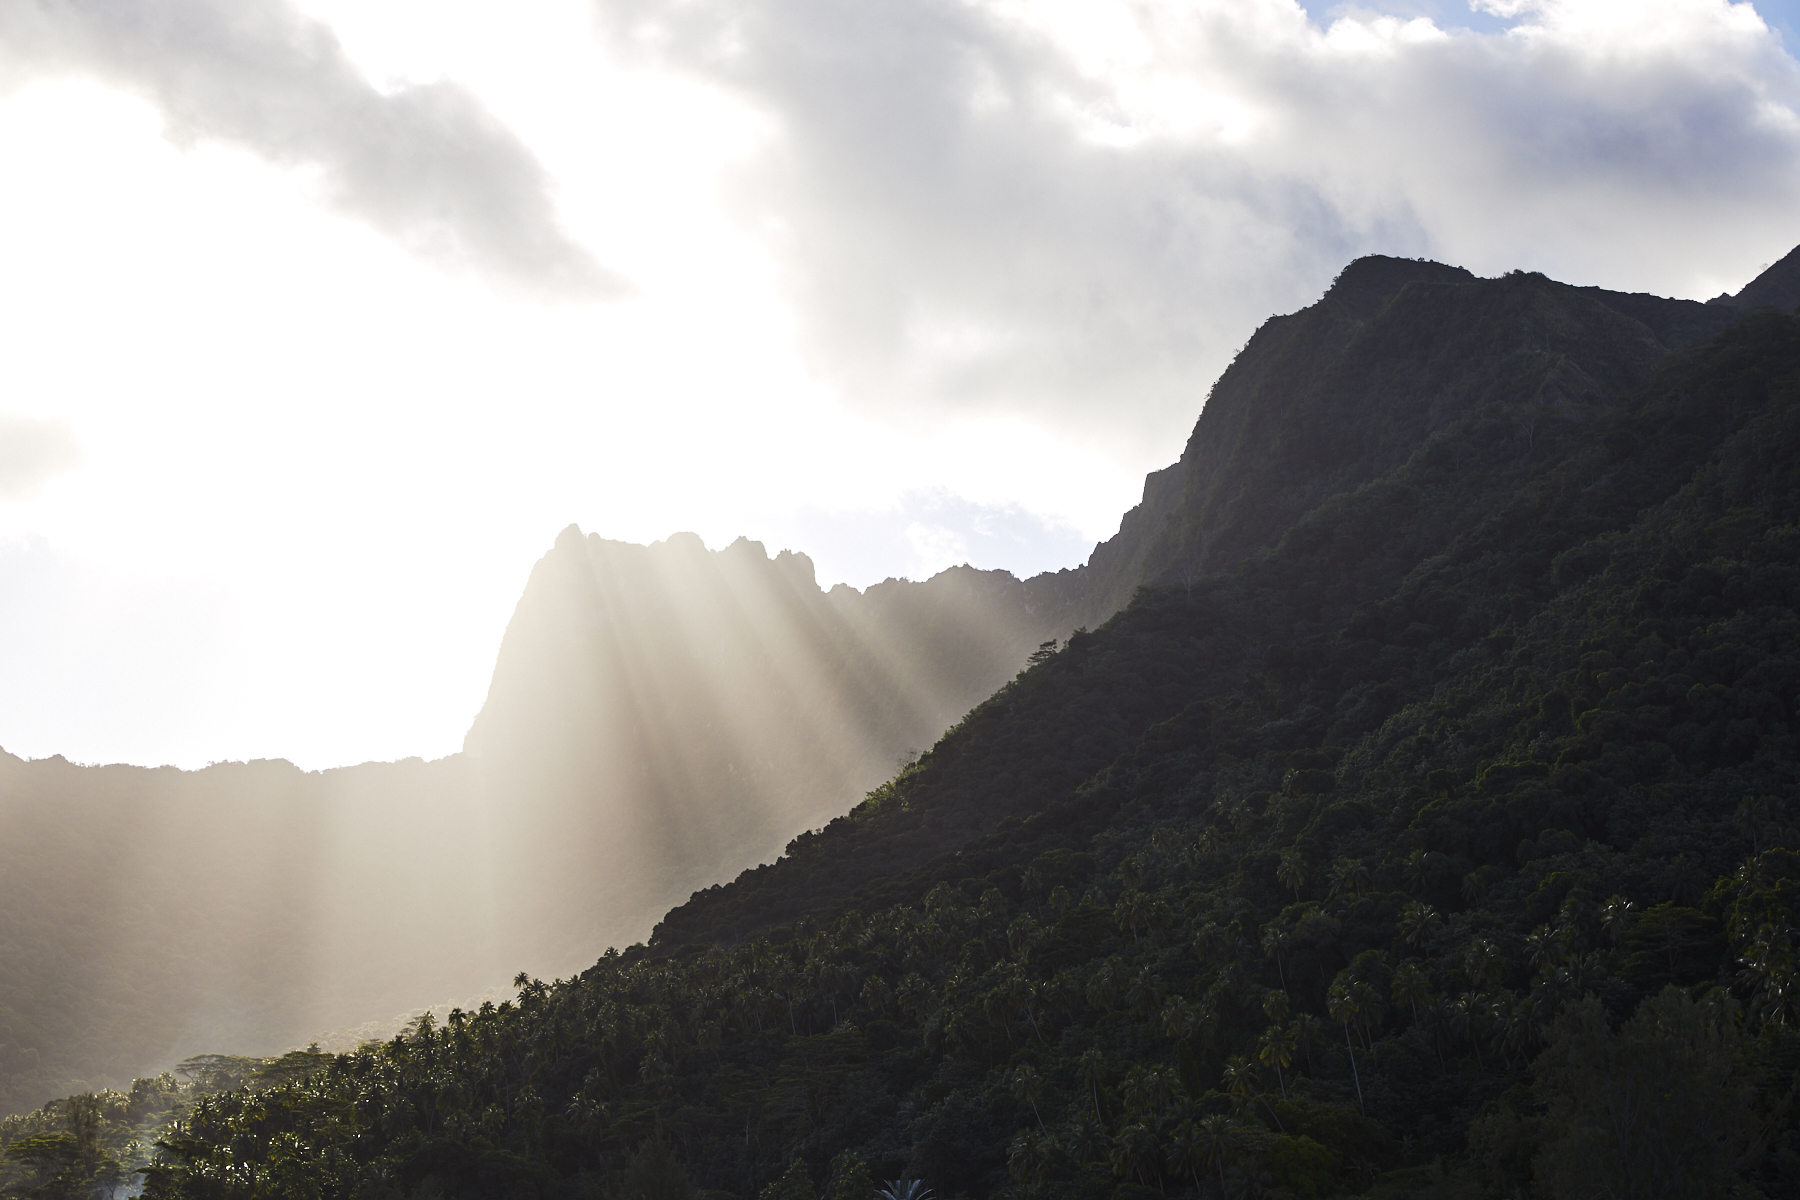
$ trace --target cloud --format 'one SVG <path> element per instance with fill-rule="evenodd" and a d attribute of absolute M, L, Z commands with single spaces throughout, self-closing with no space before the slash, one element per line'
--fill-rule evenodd
<path fill-rule="evenodd" d="M 1071 525 L 1039 515 L 1017 505 L 980 503 L 937 486 L 906 490 L 886 509 L 828 509 L 810 506 L 796 513 L 772 542 L 802 547 L 815 561 L 820 584 L 827 588 L 842 581 L 860 589 L 897 574 L 921 580 L 951 566 L 967 563 L 981 569 L 1007 569 L 1021 579 L 1079 562 L 1091 552 L 1094 542 Z"/>
<path fill-rule="evenodd" d="M 1135 429 L 1165 448 L 1179 442 L 1212 379 L 1264 315 L 1308 303 L 1348 259 L 1370 251 L 1444 258 L 1492 273 L 1522 265 L 1587 282 L 1703 291 L 1707 272 L 1768 260 L 1800 239 L 1800 72 L 1750 7 L 1716 0 L 1489 0 L 1513 26 L 1481 35 L 1350 7 L 1324 28 L 1289 0 L 594 0 L 606 38 L 632 61 L 684 74 L 735 94 L 767 116 L 773 133 L 734 181 L 736 215 L 773 249 L 810 355 L 855 398 L 875 408 L 1023 412 L 1099 438 Z"/>
<path fill-rule="evenodd" d="M 63 421 L 0 413 L 0 501 L 29 499 L 37 495 L 51 478 L 83 466 L 82 448 L 72 430 Z"/>
<path fill-rule="evenodd" d="M 430 258 L 470 269 L 508 287 L 551 296 L 592 297 L 618 292 L 623 285 L 560 227 L 552 202 L 550 177 L 528 148 L 466 89 L 445 81 L 379 91 L 357 70 L 330 29 L 279 0 L 26 0 L 0 5 L 0 86 L 17 86 L 44 77 L 83 75 L 140 95 L 161 110 L 169 136 L 178 142 L 215 141 L 246 149 L 279 166 L 312 169 L 327 203 Z"/>

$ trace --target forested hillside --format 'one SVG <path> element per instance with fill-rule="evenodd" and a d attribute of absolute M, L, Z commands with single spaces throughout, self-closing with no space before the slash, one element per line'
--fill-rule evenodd
<path fill-rule="evenodd" d="M 1161 525 L 1176 494 L 1163 471 L 1090 565 L 1021 582 L 1005 572 L 954 568 L 926 581 L 821 590 L 804 555 L 767 553 L 747 539 L 713 553 L 687 534 L 645 548 L 566 532 L 533 572 L 500 652 L 489 698 L 458 756 L 303 773 L 284 761 L 218 764 L 196 772 L 0 758 L 0 1114 L 74 1091 L 118 1085 L 199 1052 L 270 1053 L 340 1029 L 501 991 L 518 970 L 573 971 L 610 942 L 636 941 L 689 892 L 776 857 L 785 841 L 840 814 L 1020 669 L 1040 644 L 1109 615 L 1136 585 L 1144 544 Z"/>
<path fill-rule="evenodd" d="M 671 911 L 652 938 L 563 981 L 518 980 L 518 1000 L 451 1015 L 293 1078 L 196 1101 L 163 1136 L 151 1196 L 567 1195 L 862 1200 L 874 1179 L 918 1178 L 945 1197 L 1786 1195 L 1800 1187 L 1794 890 L 1800 883 L 1795 715 L 1800 679 L 1800 319 L 1779 310 L 1612 296 L 1523 274 L 1479 281 L 1430 265 L 1364 260 L 1315 309 L 1270 322 L 1213 392 L 1184 462 L 1183 491 L 1134 602 L 999 689 L 921 758 L 781 859 Z M 0 1136 L 66 1139 L 13 1157 L 21 1179 L 98 1179 L 118 1156 L 54 1106 Z"/>

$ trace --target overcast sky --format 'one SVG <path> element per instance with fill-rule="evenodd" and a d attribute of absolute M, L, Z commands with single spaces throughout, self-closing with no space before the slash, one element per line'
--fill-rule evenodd
<path fill-rule="evenodd" d="M 1137 497 L 1143 474 L 1175 459 L 1218 372 L 1265 317 L 1311 303 L 1347 261 L 1368 252 L 1433 257 L 1491 275 L 1520 266 L 1584 284 L 1702 298 L 1736 288 L 1800 241 L 1800 83 L 1793 3 L 1654 0 L 1415 0 L 1301 7 L 1287 0 L 231 0 L 0 0 L 0 746 L 28 756 L 157 764 L 282 755 L 309 767 L 454 751 L 481 701 L 501 633 L 531 565 L 566 524 L 637 542 L 691 529 L 716 548 L 741 535 L 813 555 L 824 583 L 922 575 L 960 560 L 1025 573 L 1079 563 Z"/>

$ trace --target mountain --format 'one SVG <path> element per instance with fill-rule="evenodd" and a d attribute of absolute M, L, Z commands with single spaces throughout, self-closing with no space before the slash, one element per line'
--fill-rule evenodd
<path fill-rule="evenodd" d="M 1132 558 L 1150 583 L 1120 612 L 1014 678 L 848 814 L 792 841 L 782 859 L 695 894 L 642 943 L 554 984 L 521 979 L 516 1000 L 419 1022 L 386 1044 L 310 1063 L 301 1079 L 198 1100 L 148 1173 L 146 1196 L 557 1195 L 862 1200 L 874 1179 L 919 1179 L 946 1197 L 1783 1195 L 1800 1187 L 1800 948 L 1794 902 L 1800 871 L 1800 318 L 1770 307 L 1704 306 L 1565 286 L 1529 273 L 1479 280 L 1440 266 L 1382 259 L 1353 263 L 1317 306 L 1266 324 L 1213 391 L 1178 471 L 1180 495 Z M 0 1127 L 15 1146 L 100 1110 L 103 1129 L 67 1147 L 60 1179 L 100 1170 L 136 1131 L 132 1097 L 101 1097 Z"/>
<path fill-rule="evenodd" d="M 1486 282 L 1440 264 L 1374 257 L 1351 263 L 1317 305 L 1265 323 L 1214 387 L 1179 464 L 1181 497 L 1141 556 L 1143 580 L 1190 589 L 1201 580 L 1304 545 L 1320 557 L 1267 607 L 1232 610 L 1217 632 L 1153 652 L 1143 686 L 1117 695 L 1081 739 L 1048 746 L 1027 770 L 992 782 L 944 767 L 931 776 L 945 824 L 925 822 L 902 843 L 857 827 L 804 847 L 847 886 L 913 867 L 1079 783 L 1152 725 L 1199 698 L 1230 689 L 1259 667 L 1267 644 L 1345 619 L 1358 604 L 1387 593 L 1412 569 L 1486 515 L 1540 463 L 1643 386 L 1674 346 L 1689 342 L 1696 326 L 1718 330 L 1739 316 L 1695 303 L 1577 289 L 1524 273 Z M 817 875 L 788 871 L 755 873 L 735 892 L 710 893 L 666 918 L 657 937 L 698 942 L 718 934 L 702 914 L 716 908 L 732 912 L 733 930 L 795 918 L 836 892 Z M 933 751 L 933 762 L 962 757 L 965 740 L 1030 735 L 999 697 Z M 1349 512 L 1372 504 L 1391 509 L 1379 535 L 1337 531 Z M 1077 690 L 1070 703 L 1092 704 Z"/>
<path fill-rule="evenodd" d="M 1103 619 L 1128 598 L 1142 571 L 1143 549 L 1174 501 L 1169 471 L 1147 480 L 1145 499 L 1086 566 L 1019 581 L 1006 572 L 957 567 L 920 582 L 892 579 L 864 590 L 818 587 L 810 559 L 743 540 L 714 553 L 688 533 L 645 547 L 565 531 L 532 572 L 497 659 L 490 693 L 458 756 L 305 773 L 282 761 L 225 763 L 194 771 L 0 759 L 0 1113 L 32 1107 L 59 1094 L 121 1084 L 203 1051 L 263 1054 L 426 1006 L 478 1000 L 522 971 L 574 972 L 606 946 L 641 940 L 672 903 L 778 855 L 789 838 L 840 815 L 1016 672 L 1041 644 Z"/>
<path fill-rule="evenodd" d="M 1112 613 L 1142 578 L 1145 545 L 1172 505 L 1169 471 L 1146 482 L 1145 500 L 1084 566 L 1020 581 L 1005 571 L 951 568 L 922 583 L 891 579 L 860 592 L 843 585 L 822 591 L 809 558 L 742 539 L 714 553 L 688 533 L 645 547 L 566 530 L 534 571 L 502 644 L 490 692 L 465 741 L 463 755 L 482 795 L 529 795 L 494 824 L 506 861 L 518 867 L 500 889 L 531 912 L 515 950 L 534 961 L 558 956 L 573 966 L 609 941 L 638 940 L 654 917 L 692 891 L 774 858 L 793 835 L 836 818 L 1019 670 L 1034 651 Z M 573 908 L 592 917 L 575 935 L 550 915 Z"/>
<path fill-rule="evenodd" d="M 1800 246 L 1765 270 L 1735 295 L 1722 295 L 1708 302 L 1712 305 L 1748 309 L 1760 307 L 1773 307 L 1781 311 L 1790 312 L 1800 304 Z"/>

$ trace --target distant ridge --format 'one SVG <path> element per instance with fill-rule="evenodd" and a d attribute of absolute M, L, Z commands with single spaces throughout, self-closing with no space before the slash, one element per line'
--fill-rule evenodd
<path fill-rule="evenodd" d="M 1800 1005 L 1800 315 L 1569 288 L 1531 272 L 1480 280 L 1398 260 L 1363 261 L 1314 307 L 1265 325 L 1213 393 L 1182 462 L 1182 494 L 1142 564 L 1165 580 L 1017 675 L 853 810 L 668 914 L 649 943 L 604 954 L 574 979 L 517 981 L 517 1002 L 458 1014 L 333 1062 L 306 1085 L 232 1097 L 180 1129 L 151 1176 L 157 1196 L 254 1200 L 267 1179 L 327 1180 L 330 1190 L 480 1200 L 493 1196 L 862 1197 L 882 1178 L 944 1196 L 1057 1200 L 1664 1195 L 1791 1195 L 1800 1165 Z M 715 565 L 680 547 L 683 594 L 764 554 Z"/>
<path fill-rule="evenodd" d="M 1616 413 L 1672 353 L 1740 320 L 1737 309 L 1566 285 L 1529 272 L 1488 280 L 1439 263 L 1373 256 L 1350 263 L 1318 303 L 1266 321 L 1214 386 L 1179 463 L 1156 478 L 1159 507 L 1181 489 L 1155 530 L 1130 551 L 1138 582 L 1187 589 L 1284 559 L 1310 558 L 1310 575 L 1292 580 L 1282 613 L 1228 613 L 1233 637 L 1202 642 L 1172 675 L 1203 671 L 1210 684 L 1146 682 L 1143 702 L 1124 697 L 1095 729 L 1094 743 L 1120 753 L 1147 724 L 1175 713 L 1151 699 L 1161 687 L 1194 703 L 1260 669 L 1270 641 L 1343 620 L 1476 522 L 1534 467 L 1539 444 L 1557 446 Z M 791 921 L 858 891 L 881 896 L 879 880 L 900 878 L 1077 784 L 1111 757 L 1105 749 L 1045 748 L 1042 760 L 1002 782 L 966 777 L 958 763 L 981 758 L 971 747 L 1007 733 L 1009 709 L 997 699 L 932 750 L 934 817 L 910 827 L 889 812 L 835 823 L 825 837 L 797 843 L 792 860 L 698 895 L 665 918 L 656 933 L 659 948 L 702 944 Z M 1453 492 L 1456 502 L 1412 509 L 1413 476 L 1450 465 L 1472 451 L 1452 447 L 1470 438 L 1514 447 L 1512 462 Z M 1346 512 L 1384 499 L 1407 513 L 1386 539 L 1336 547 L 1330 531 Z"/>
<path fill-rule="evenodd" d="M 1784 312 L 1793 312 L 1800 304 L 1800 246 L 1762 272 L 1735 295 L 1724 294 L 1708 302 L 1713 305 L 1722 305 L 1743 309 L 1762 307 L 1772 307 Z"/>
<path fill-rule="evenodd" d="M 125 1080 L 200 1050 L 262 1052 L 449 996 L 480 994 L 519 970 L 552 975 L 588 965 L 605 945 L 642 939 L 665 910 L 654 952 L 732 940 L 859 895 L 904 896 L 919 871 L 1070 794 L 1164 721 L 1306 664 L 1272 660 L 1270 649 L 1338 628 L 1480 522 L 1554 450 L 1611 420 L 1668 358 L 1744 317 L 1738 303 L 1791 295 L 1794 254 L 1722 305 L 1562 286 L 1533 273 L 1483 280 L 1443 264 L 1374 256 L 1350 264 L 1316 305 L 1266 322 L 1215 386 L 1178 463 L 1147 476 L 1142 500 L 1082 566 L 1026 579 L 960 566 L 927 580 L 821 591 L 808 558 L 743 540 L 710 552 L 690 533 L 640 547 L 565 530 L 534 570 L 505 636 L 488 699 L 459 756 L 302 773 L 284 761 L 221 765 L 195 772 L 0 760 L 0 1110 Z M 1351 737 L 1383 717 L 1395 693 L 1373 684 L 1291 718 L 1321 736 Z M 1031 692 L 1039 710 L 1015 709 L 1011 683 L 1041 642 L 1062 648 Z M 1430 598 L 1390 638 L 1409 654 L 1433 637 Z M 1102 639 L 1097 631 L 1147 583 L 1181 604 L 1142 604 Z M 895 765 L 934 744 L 893 803 Z M 988 745 L 1026 747 L 998 768 Z"/>

